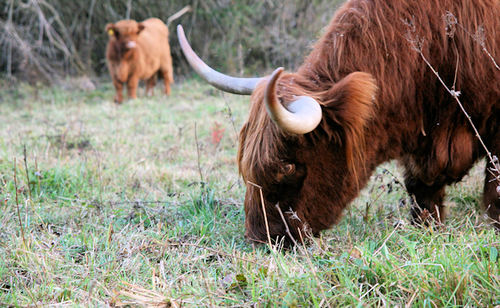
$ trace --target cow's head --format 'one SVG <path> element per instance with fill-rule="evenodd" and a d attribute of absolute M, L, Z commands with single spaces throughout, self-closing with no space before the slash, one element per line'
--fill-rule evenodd
<path fill-rule="evenodd" d="M 239 168 L 247 187 L 244 204 L 246 219 L 245 225 L 247 238 L 257 242 L 265 242 L 284 237 L 286 246 L 309 233 L 316 234 L 320 231 L 331 227 L 340 217 L 343 209 L 357 194 L 364 181 L 368 178 L 364 162 L 365 128 L 372 116 L 375 108 L 374 99 L 377 88 L 371 75 L 359 72 L 349 74 L 337 83 L 322 87 L 309 77 L 298 74 L 284 73 L 282 68 L 275 70 L 271 76 L 266 78 L 236 78 L 223 75 L 208 67 L 193 51 L 186 40 L 182 27 L 178 26 L 179 41 L 188 62 L 203 78 L 216 87 L 227 92 L 252 95 L 249 118 L 240 131 L 238 156 Z"/>
<path fill-rule="evenodd" d="M 116 51 L 118 54 L 123 56 L 129 52 L 137 48 L 137 40 L 138 36 L 145 26 L 141 23 L 137 23 L 136 21 L 132 20 L 122 20 L 115 23 L 110 23 L 106 25 L 106 31 L 110 37 L 110 42 L 112 42 L 115 46 Z"/>

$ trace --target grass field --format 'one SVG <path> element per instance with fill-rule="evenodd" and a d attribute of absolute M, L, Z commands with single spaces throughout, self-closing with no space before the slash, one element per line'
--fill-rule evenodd
<path fill-rule="evenodd" d="M 175 84 L 170 97 L 161 96 L 159 87 L 152 98 L 144 98 L 144 88 L 140 89 L 138 99 L 117 106 L 112 101 L 114 91 L 110 82 L 103 82 L 92 92 L 0 82 L 0 240 L 0 306 L 15 307 L 373 307 L 500 307 L 499 237 L 488 224 L 480 206 L 483 166 L 476 167 L 464 182 L 448 189 L 448 217 L 445 226 L 416 228 L 408 224 L 407 196 L 395 163 L 381 166 L 366 189 L 345 214 L 341 223 L 306 245 L 285 253 L 277 247 L 253 246 L 244 240 L 244 184 L 239 177 L 236 162 L 237 134 L 247 115 L 249 98 L 224 94 L 201 82 L 194 80 Z"/>

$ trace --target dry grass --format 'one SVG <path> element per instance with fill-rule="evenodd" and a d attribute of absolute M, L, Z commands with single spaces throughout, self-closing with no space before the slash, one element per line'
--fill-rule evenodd
<path fill-rule="evenodd" d="M 105 82 L 92 92 L 51 88 L 33 88 L 23 84 L 0 87 L 0 189 L 2 200 L 0 220 L 0 305 L 15 307 L 221 307 L 265 307 L 269 306 L 314 307 L 493 307 L 499 304 L 498 237 L 483 218 L 479 203 L 483 172 L 481 167 L 473 170 L 467 182 L 449 189 L 448 209 L 450 214 L 446 225 L 420 229 L 408 225 L 406 196 L 394 163 L 380 168 L 367 188 L 351 207 L 340 224 L 305 247 L 284 254 L 276 247 L 253 247 L 243 240 L 243 187 L 236 168 L 236 133 L 247 115 L 247 98 L 223 95 L 207 86 L 193 81 L 175 85 L 171 98 L 157 95 L 150 99 L 139 91 L 139 99 L 117 106 L 112 103 L 113 89 Z"/>

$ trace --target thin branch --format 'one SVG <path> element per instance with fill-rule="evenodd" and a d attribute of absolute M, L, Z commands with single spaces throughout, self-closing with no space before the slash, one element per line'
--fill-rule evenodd
<path fill-rule="evenodd" d="M 268 222 L 266 210 L 265 206 L 265 202 L 263 196 L 262 187 L 256 184 L 249 181 L 248 182 L 248 183 L 259 189 L 261 202 L 263 212 L 264 216 L 265 223 L 268 240 L 269 246 L 273 248 L 270 235 L 270 231 Z"/>
<path fill-rule="evenodd" d="M 198 139 L 197 132 L 197 126 L 195 122 L 195 137 L 197 153 L 197 159 L 198 169 L 200 177 L 200 181 L 203 182 L 203 177 L 201 165 L 200 158 L 200 152 Z"/>
<path fill-rule="evenodd" d="M 457 19 L 452 13 L 448 11 L 446 15 L 446 19 L 447 24 L 460 26 L 459 27 L 472 38 L 481 46 L 483 50 L 488 56 L 494 64 L 495 67 L 500 71 L 500 67 L 495 60 L 486 47 L 486 41 L 484 37 L 484 29 L 481 25 L 479 28 L 476 32 L 476 34 L 472 34 L 459 23 Z"/>
<path fill-rule="evenodd" d="M 288 223 L 287 223 L 285 218 L 280 207 L 278 202 L 275 206 L 280 214 L 280 215 L 285 226 L 286 232 L 291 239 L 297 248 L 299 246 L 295 239 L 292 235 L 289 228 Z"/>
<path fill-rule="evenodd" d="M 172 15 L 167 19 L 167 24 L 166 22 L 167 27 L 175 20 L 179 18 L 186 13 L 191 12 L 192 12 L 192 8 L 191 5 L 187 5 L 176 13 Z"/>
<path fill-rule="evenodd" d="M 26 145 L 24 145 L 23 149 L 23 153 L 25 165 L 26 176 L 27 180 L 27 183 L 29 195 L 30 202 L 32 200 L 31 189 L 29 174 L 29 171 L 27 162 Z"/>
<path fill-rule="evenodd" d="M 52 42 L 60 44 L 60 49 L 71 62 L 70 63 L 75 65 L 80 72 L 84 72 L 85 68 L 79 57 L 79 53 L 77 51 L 71 36 L 67 30 L 64 24 L 60 18 L 58 13 L 55 8 L 45 1 L 39 0 L 36 1 L 32 0 L 37 9 L 43 17 L 44 22 L 45 20 L 44 26 L 48 31 L 58 38 L 58 42 L 54 41 Z M 59 25 L 61 33 L 65 37 L 66 43 L 64 41 L 55 30 L 47 21 L 41 10 L 40 4 L 49 10 L 52 14 L 51 18 Z"/>
<path fill-rule="evenodd" d="M 86 26 L 86 45 L 87 51 L 91 50 L 91 42 L 92 35 L 91 31 L 92 21 L 96 0 L 92 0 L 90 4 Z M 88 68 L 90 68 L 91 64 L 91 57 L 89 54 L 86 59 Z"/>
<path fill-rule="evenodd" d="M 38 181 L 38 192 L 40 195 L 41 191 L 41 174 L 38 168 L 37 157 L 36 152 L 34 152 L 35 166 L 35 176 L 37 177 Z"/>
<path fill-rule="evenodd" d="M 132 7 L 132 0 L 128 0 L 127 3 L 126 19 L 129 20 L 130 18 L 131 11 Z"/>
<path fill-rule="evenodd" d="M 402 20 L 403 24 L 409 28 L 405 36 L 410 43 L 413 49 L 418 52 L 426 64 L 431 70 L 445 89 L 455 100 L 463 113 L 466 117 L 474 131 L 476 136 L 484 149 L 494 169 L 488 171 L 494 176 L 497 181 L 500 181 L 500 166 L 498 158 L 492 154 L 486 146 L 473 122 L 471 117 L 467 112 L 459 99 L 460 92 L 449 88 L 442 79 L 439 74 L 429 62 L 426 58 L 423 53 L 424 38 L 420 38 L 411 34 L 415 31 L 415 27 L 414 22 L 406 20 Z M 455 17 L 448 11 L 445 17 L 445 22 L 447 26 L 447 35 L 453 37 L 455 32 L 454 28 L 456 24 L 460 27 L 479 44 L 485 49 L 484 29 L 481 26 L 476 35 L 473 35 L 460 25 Z M 458 67 L 455 72 L 455 79 L 458 74 Z M 498 175 L 493 174 L 494 170 Z"/>
<path fill-rule="evenodd" d="M 11 39 L 8 39 L 7 44 L 8 44 L 7 59 L 7 77 L 11 77 L 12 75 L 12 43 Z M 10 2 L 8 14 L 8 19 L 6 25 L 6 27 L 12 27 L 12 18 L 13 12 L 14 0 L 11 0 Z"/>
<path fill-rule="evenodd" d="M 458 98 L 461 92 L 454 91 L 449 89 L 445 83 L 441 78 L 439 74 L 432 66 L 424 56 L 422 51 L 418 49 L 418 51 L 422 58 L 438 79 L 443 86 L 450 94 L 454 98 L 471 125 L 474 131 L 476 136 L 485 150 L 490 161 L 495 167 L 498 163 L 498 159 L 494 159 L 491 152 L 488 149 L 484 143 L 480 135 L 471 118 Z"/>
<path fill-rule="evenodd" d="M 27 247 L 26 245 L 26 241 L 24 232 L 24 228 L 23 228 L 21 219 L 19 205 L 18 194 L 19 194 L 17 182 L 17 162 L 15 157 L 14 160 L 14 181 L 15 187 L 16 201 L 16 205 L 19 222 L 20 227 L 24 246 Z"/>
<path fill-rule="evenodd" d="M 303 238 L 302 233 L 300 229 L 298 229 L 298 232 L 302 243 L 302 247 L 301 248 L 306 256 L 306 260 L 308 261 L 311 271 L 323 296 L 324 300 L 325 299 L 329 298 L 327 297 L 322 285 L 321 285 L 320 281 L 313 264 L 308 253 L 307 252 L 304 247 L 306 246 Z M 331 307 L 328 301 L 326 301 L 327 306 L 330 307 Z"/>
<path fill-rule="evenodd" d="M 227 107 L 227 116 L 228 116 L 234 130 L 236 137 L 235 144 L 234 142 L 233 147 L 235 146 L 238 141 L 239 137 L 237 128 L 236 127 L 234 115 L 233 116 L 232 110 L 228 102 L 224 92 L 221 91 L 223 97 Z"/>
<path fill-rule="evenodd" d="M 295 246 L 299 248 L 305 256 L 305 257 L 309 264 L 312 273 L 322 294 L 323 297 L 326 301 L 327 307 L 331 307 L 327 300 L 327 297 L 322 286 L 315 270 L 309 254 L 305 248 L 306 246 L 303 238 L 300 229 L 297 230 L 300 236 L 302 242 L 302 246 L 298 245 L 298 244 L 295 239 L 292 235 L 291 233 L 287 222 L 278 203 L 276 206 L 277 209 L 285 226 L 286 232 L 293 242 L 294 242 Z"/>

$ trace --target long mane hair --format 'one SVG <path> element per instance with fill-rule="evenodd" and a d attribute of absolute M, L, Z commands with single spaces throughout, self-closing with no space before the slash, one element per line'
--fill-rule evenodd
<path fill-rule="evenodd" d="M 500 90 L 500 74 L 484 50 L 489 51 L 493 59 L 500 59 L 500 32 L 498 19 L 500 15 L 500 5 L 494 0 L 437 0 L 409 1 L 387 0 L 383 1 L 351 0 L 341 7 L 296 74 L 284 74 L 279 81 L 278 95 L 285 105 L 299 95 L 307 95 L 316 99 L 323 107 L 323 120 L 319 128 L 306 136 L 292 136 L 281 131 L 268 117 L 263 97 L 263 83 L 252 95 L 248 122 L 243 127 L 240 134 L 240 147 L 238 156 L 240 171 L 249 180 L 264 185 L 269 181 L 265 170 L 280 160 L 280 154 L 287 150 L 283 143 L 299 138 L 309 138 L 313 141 L 337 140 L 344 144 L 348 168 L 354 173 L 365 169 L 361 164 L 375 165 L 379 160 L 366 156 L 364 149 L 367 126 L 371 126 L 371 136 L 376 129 L 378 137 L 388 145 L 399 145 L 398 149 L 386 149 L 393 158 L 419 146 L 420 141 L 414 135 L 420 132 L 429 136 L 435 128 L 436 116 L 440 116 L 442 121 L 460 121 L 465 123 L 465 118 L 451 97 L 437 79 L 422 58 L 423 55 L 440 74 L 444 81 L 458 91 L 473 93 L 478 99 L 474 100 L 465 94 L 466 105 L 476 117 L 484 115 L 484 107 L 476 105 L 487 101 L 486 96 L 498 97 Z M 450 155 L 442 155 L 444 160 L 440 163 L 446 165 Z M 473 160 L 474 155 L 470 149 L 469 157 L 466 161 Z M 435 92 L 432 100 L 423 96 Z M 484 84 L 484 80 L 492 80 L 492 84 Z M 427 142 L 431 149 L 437 144 Z M 400 149 L 403 143 L 407 143 L 406 149 Z M 353 72 L 365 72 L 352 75 Z"/>

